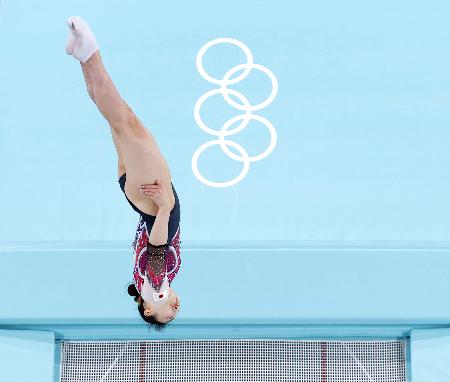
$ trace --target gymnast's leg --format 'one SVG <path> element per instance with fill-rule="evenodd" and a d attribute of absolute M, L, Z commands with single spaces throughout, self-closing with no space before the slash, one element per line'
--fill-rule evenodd
<path fill-rule="evenodd" d="M 119 140 L 117 134 L 114 129 L 111 128 L 111 132 L 113 140 L 113 142 L 115 146 L 118 158 L 118 178 L 120 178 L 126 171 L 126 170 L 120 148 L 118 142 Z M 89 72 L 83 64 L 82 66 L 82 70 L 85 80 L 88 93 L 93 102 L 96 103 L 95 100 L 92 88 L 92 81 L 91 76 Z"/>
<path fill-rule="evenodd" d="M 158 146 L 156 141 L 152 135 L 143 125 L 131 109 L 121 97 L 105 68 L 102 61 L 94 35 L 85 21 L 78 17 L 71 17 L 68 21 L 70 31 L 76 40 L 72 45 L 67 47 L 66 51 L 80 61 L 89 96 L 95 103 L 101 113 L 109 124 L 119 158 L 119 173 L 122 161 L 122 172 L 125 168 L 127 175 L 126 192 L 128 197 L 146 212 L 153 214 L 156 206 L 151 199 L 140 194 L 138 189 L 141 184 L 152 183 L 158 178 L 162 183 L 166 182 L 170 186 L 171 176 L 169 167 Z M 172 196 L 171 186 L 169 188 Z"/>

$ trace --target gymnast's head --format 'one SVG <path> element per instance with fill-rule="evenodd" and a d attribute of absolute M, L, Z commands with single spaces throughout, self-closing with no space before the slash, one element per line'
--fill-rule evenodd
<path fill-rule="evenodd" d="M 133 283 L 128 286 L 128 294 L 134 298 L 138 305 L 138 311 L 143 320 L 152 325 L 154 325 L 156 330 L 162 330 L 166 325 L 168 323 L 175 319 L 180 309 L 180 300 L 178 296 L 170 286 L 168 287 L 169 295 L 166 301 L 162 304 L 156 304 L 145 301 L 141 296 Z"/>

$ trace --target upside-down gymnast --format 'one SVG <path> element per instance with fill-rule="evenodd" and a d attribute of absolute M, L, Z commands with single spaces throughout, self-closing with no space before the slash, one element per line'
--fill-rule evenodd
<path fill-rule="evenodd" d="M 133 273 L 134 282 L 128 286 L 128 292 L 138 304 L 138 310 L 142 318 L 150 324 L 155 324 L 158 331 L 177 316 L 180 308 L 180 298 L 170 286 L 179 269 L 181 263 L 180 252 L 180 206 L 177 194 L 173 185 L 170 171 L 168 165 L 151 133 L 144 126 L 120 95 L 103 65 L 95 37 L 87 23 L 79 16 L 68 17 L 69 34 L 65 52 L 79 60 L 86 84 L 88 94 L 110 126 L 111 133 L 118 157 L 118 181 L 125 196 L 132 208 L 140 215 L 133 245 L 133 252 L 135 263 Z"/>

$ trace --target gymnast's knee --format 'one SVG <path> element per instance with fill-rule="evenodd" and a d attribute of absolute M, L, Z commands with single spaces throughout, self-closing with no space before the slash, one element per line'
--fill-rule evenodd
<path fill-rule="evenodd" d="M 112 129 L 116 132 L 118 136 L 122 136 L 126 135 L 128 136 L 132 135 L 138 137 L 145 135 L 145 129 L 140 121 L 131 109 L 128 106 L 124 111 L 119 119 L 111 123 Z"/>

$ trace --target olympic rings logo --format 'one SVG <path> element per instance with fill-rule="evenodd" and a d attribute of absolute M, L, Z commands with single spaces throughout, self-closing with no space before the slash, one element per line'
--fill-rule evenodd
<path fill-rule="evenodd" d="M 254 63 L 253 56 L 249 48 L 241 42 L 231 38 L 220 38 L 209 41 L 199 51 L 196 58 L 196 66 L 199 73 L 207 82 L 220 86 L 203 94 L 197 101 L 194 108 L 194 118 L 199 127 L 207 133 L 218 137 L 218 139 L 212 140 L 203 144 L 194 152 L 191 165 L 195 176 L 204 184 L 213 187 L 229 187 L 235 185 L 245 177 L 249 170 L 251 162 L 258 161 L 266 157 L 274 150 L 277 140 L 277 135 L 272 123 L 265 118 L 252 112 L 265 108 L 274 100 L 278 92 L 278 83 L 274 74 L 264 66 Z M 242 172 L 232 180 L 224 182 L 216 182 L 206 179 L 200 172 L 198 168 L 198 158 L 205 150 L 214 145 L 220 145 L 225 154 L 232 159 L 243 162 Z M 203 66 L 203 56 L 210 47 L 224 43 L 238 46 L 245 54 L 247 62 L 233 67 L 226 72 L 222 79 L 218 79 L 211 76 L 206 72 Z M 249 156 L 246 150 L 239 144 L 224 137 L 235 134 L 247 127 L 251 120 L 255 120 L 266 126 L 270 134 L 270 142 L 266 150 L 255 156 Z M 272 87 L 270 95 L 262 102 L 256 105 L 251 105 L 248 99 L 241 93 L 228 87 L 241 81 L 247 77 L 252 69 L 260 70 L 270 79 Z M 203 104 L 208 98 L 221 93 L 223 98 L 230 106 L 243 112 L 225 122 L 219 131 L 210 128 L 203 122 L 200 112 Z M 229 150 L 228 146 L 232 146 L 239 152 L 240 156 L 235 154 Z M 231 75 L 243 69 L 242 73 L 232 80 Z M 228 131 L 229 127 L 241 120 L 238 126 Z M 235 102 L 229 95 L 237 97 L 241 103 Z"/>

